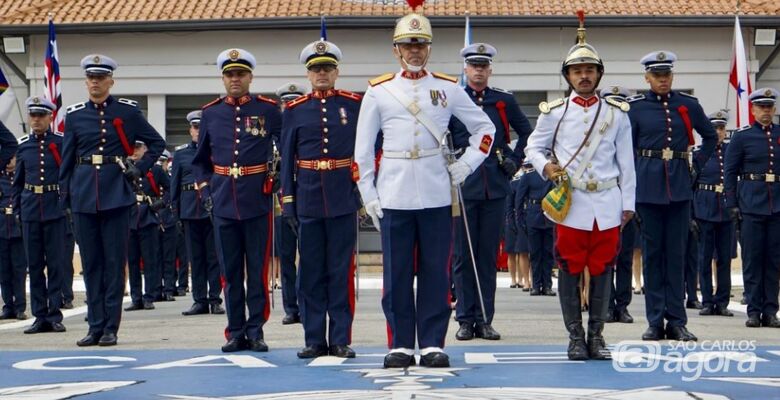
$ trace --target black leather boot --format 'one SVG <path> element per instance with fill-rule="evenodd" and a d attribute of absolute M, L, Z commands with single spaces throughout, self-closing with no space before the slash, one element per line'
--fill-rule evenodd
<path fill-rule="evenodd" d="M 579 275 L 573 276 L 566 271 L 561 271 L 558 276 L 558 290 L 562 313 L 565 327 L 569 333 L 570 340 L 567 351 L 568 358 L 571 360 L 588 360 L 588 352 L 585 340 L 585 332 L 582 325 L 582 317 L 580 307 Z"/>
<path fill-rule="evenodd" d="M 607 350 L 605 341 L 602 335 L 604 324 L 608 314 L 612 276 L 611 269 L 608 267 L 606 271 L 598 276 L 591 275 L 590 281 L 589 300 L 588 343 L 588 351 L 590 359 L 601 360 L 611 360 L 611 353 Z"/>

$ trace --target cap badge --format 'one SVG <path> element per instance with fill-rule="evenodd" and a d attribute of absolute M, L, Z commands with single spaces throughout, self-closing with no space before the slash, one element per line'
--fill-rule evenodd
<path fill-rule="evenodd" d="M 767 89 L 764 93 L 765 96 L 768 97 L 772 97 L 773 94 L 771 90 L 769 89 Z"/>
<path fill-rule="evenodd" d="M 34 104 L 38 104 L 40 103 L 40 99 L 38 97 L 34 97 L 32 100 L 32 101 Z"/>
<path fill-rule="evenodd" d="M 328 46 L 326 42 L 320 41 L 315 44 L 314 48 L 317 54 L 322 55 L 326 53 L 328 49 Z"/>
<path fill-rule="evenodd" d="M 480 53 L 485 53 L 486 49 L 487 48 L 483 45 L 479 45 L 477 49 L 477 52 Z"/>
<path fill-rule="evenodd" d="M 723 113 L 719 111 L 716 115 L 718 118 L 722 118 L 723 117 Z"/>
<path fill-rule="evenodd" d="M 297 89 L 296 85 L 289 85 L 288 90 L 291 92 L 293 92 L 297 90 Z"/>
<path fill-rule="evenodd" d="M 663 52 L 659 52 L 656 57 L 657 60 L 659 61 L 663 61 L 667 59 L 667 57 L 665 53 Z"/>
<path fill-rule="evenodd" d="M 620 88 L 616 86 L 613 86 L 611 92 L 616 95 L 620 93 Z"/>
<path fill-rule="evenodd" d="M 412 18 L 409 23 L 409 25 L 410 29 L 415 30 L 419 30 L 421 29 L 421 25 L 419 19 L 415 18 Z"/>
<path fill-rule="evenodd" d="M 235 49 L 233 49 L 228 53 L 228 57 L 229 57 L 231 61 L 236 61 L 239 57 L 239 51 Z"/>
<path fill-rule="evenodd" d="M 98 63 L 100 63 L 100 57 L 96 55 L 96 56 L 93 57 L 92 61 L 97 64 Z"/>

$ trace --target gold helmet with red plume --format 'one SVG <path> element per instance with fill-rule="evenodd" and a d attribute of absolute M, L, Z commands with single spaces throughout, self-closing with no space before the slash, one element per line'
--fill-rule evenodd
<path fill-rule="evenodd" d="M 431 43 L 433 35 L 430 21 L 425 16 L 415 11 L 418 7 L 422 6 L 425 0 L 406 0 L 411 8 L 412 12 L 397 20 L 394 33 L 393 40 L 393 44 L 404 43 Z"/>

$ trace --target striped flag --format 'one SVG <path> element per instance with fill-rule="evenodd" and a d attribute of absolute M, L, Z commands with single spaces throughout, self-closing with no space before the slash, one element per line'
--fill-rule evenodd
<path fill-rule="evenodd" d="M 471 36 L 470 19 L 468 11 L 465 16 L 465 21 L 464 44 L 464 48 L 471 44 Z M 467 79 L 465 75 L 465 70 L 466 64 L 464 60 L 463 69 L 461 72 L 460 81 L 460 85 L 465 88 L 467 85 Z"/>
<path fill-rule="evenodd" d="M 729 81 L 736 92 L 736 126 L 737 128 L 754 123 L 754 118 L 750 112 L 748 96 L 752 90 L 745 51 L 744 42 L 742 36 L 741 28 L 738 16 L 735 16 L 734 45 L 734 50 Z"/>
<path fill-rule="evenodd" d="M 62 100 L 59 65 L 59 61 L 55 31 L 53 21 L 49 18 L 49 27 L 48 42 L 44 64 L 44 97 L 53 102 L 56 106 L 52 117 L 52 132 L 64 132 L 64 113 L 60 112 L 62 107 Z"/>
<path fill-rule="evenodd" d="M 15 95 L 10 85 L 10 83 L 6 77 L 3 73 L 2 68 L 0 68 L 0 121 L 6 121 L 16 103 Z"/>

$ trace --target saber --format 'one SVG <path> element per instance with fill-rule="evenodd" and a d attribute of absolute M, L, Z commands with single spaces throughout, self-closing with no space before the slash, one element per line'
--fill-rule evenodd
<path fill-rule="evenodd" d="M 354 255 L 355 259 L 355 297 L 356 301 L 359 301 L 359 288 L 360 282 L 359 277 L 360 261 L 359 257 L 360 235 L 360 220 L 361 214 L 365 214 L 364 208 L 361 208 L 358 212 L 356 219 L 356 242 Z"/>
<path fill-rule="evenodd" d="M 488 323 L 485 310 L 484 299 L 477 269 L 467 215 L 466 208 L 460 184 L 455 187 L 457 195 L 457 202 L 460 207 L 460 213 L 462 217 L 470 258 L 475 276 L 475 280 L 478 294 L 479 302 L 482 313 L 482 320 L 486 326 Z M 443 150 L 445 153 L 449 165 L 457 161 L 456 156 L 458 152 L 453 149 L 451 133 L 447 132 L 445 136 L 446 146 Z M 453 215 L 456 209 L 453 206 Z M 446 140 L 448 138 L 451 140 Z"/>
<path fill-rule="evenodd" d="M 273 192 L 271 196 L 272 218 L 271 219 L 271 260 L 271 303 L 272 309 L 275 309 L 275 281 L 276 273 L 275 275 L 276 259 L 275 255 L 276 233 L 275 219 L 276 215 L 276 196 Z"/>

